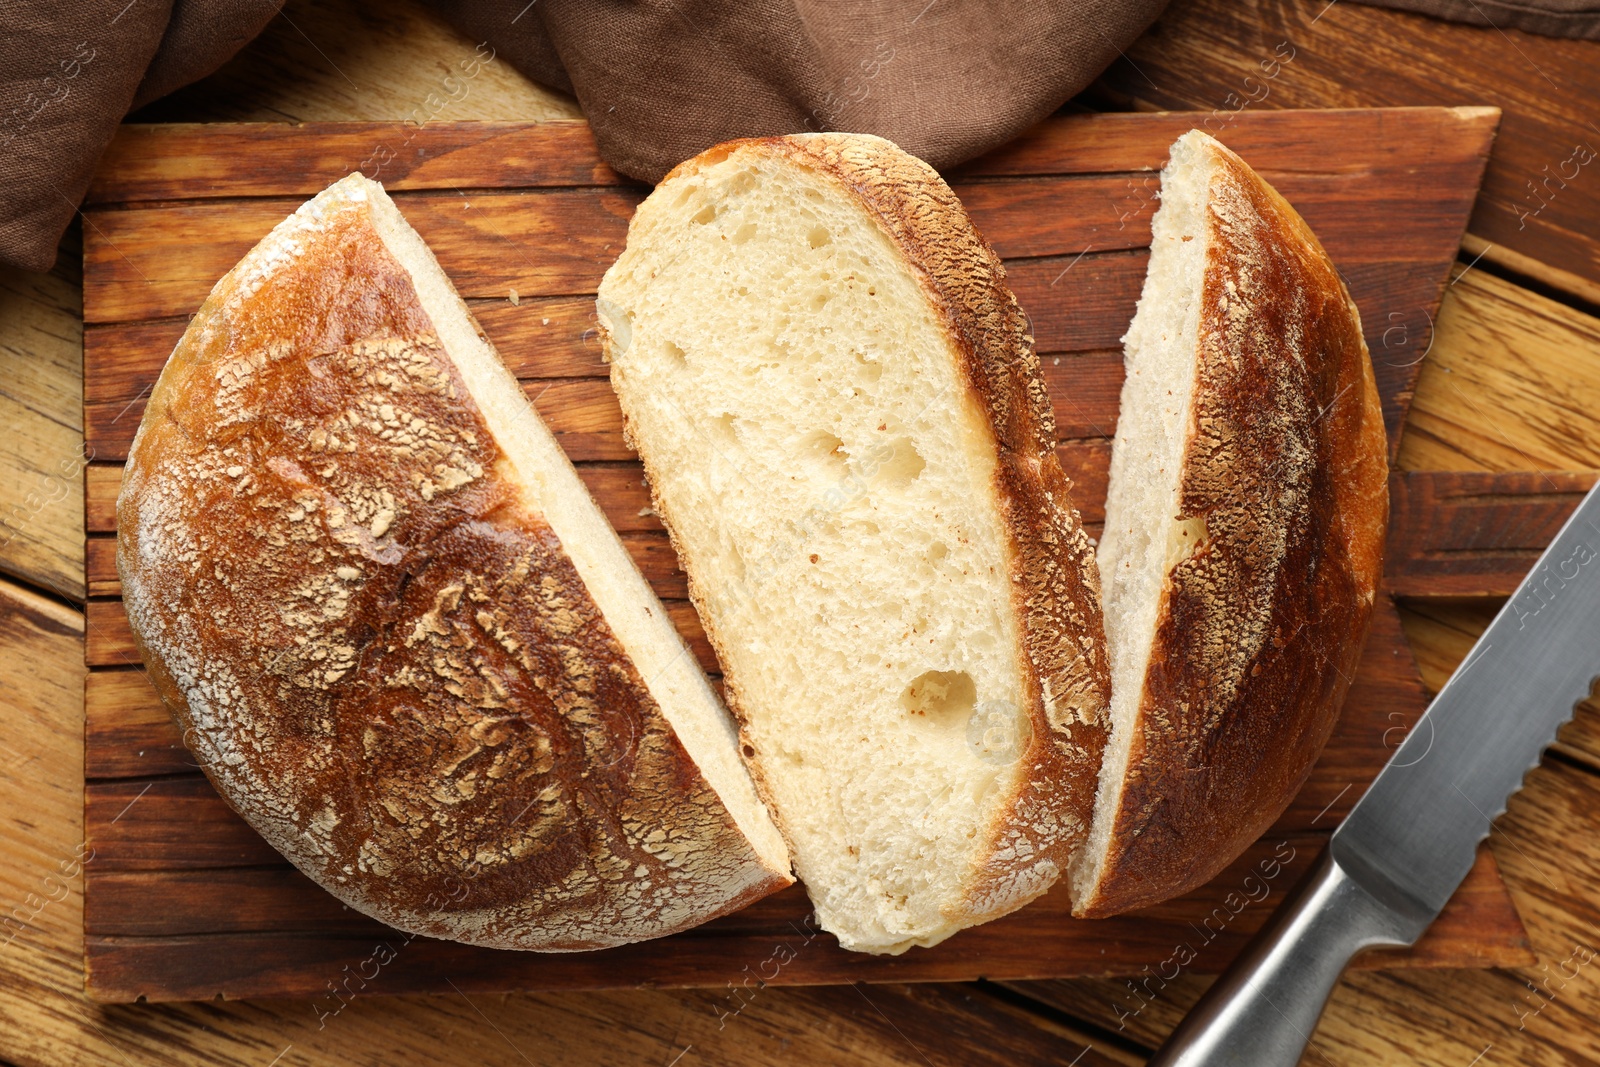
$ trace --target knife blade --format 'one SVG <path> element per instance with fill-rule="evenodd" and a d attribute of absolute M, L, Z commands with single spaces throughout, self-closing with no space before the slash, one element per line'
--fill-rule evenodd
<path fill-rule="evenodd" d="M 1584 499 L 1336 832 L 1312 872 L 1149 1062 L 1151 1067 L 1209 1067 L 1220 1064 L 1289 1067 L 1299 1061 L 1336 980 L 1355 953 L 1377 945 L 1412 945 L 1442 909 L 1470 870 L 1490 826 L 1600 674 L 1600 488 L 1599 483 Z"/>

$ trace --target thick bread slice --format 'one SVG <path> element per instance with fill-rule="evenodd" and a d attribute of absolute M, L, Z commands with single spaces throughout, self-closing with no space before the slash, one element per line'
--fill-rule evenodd
<path fill-rule="evenodd" d="M 740 718 L 745 749 L 824 925 L 848 948 L 890 953 L 928 944 L 1028 903 L 1055 882 L 1087 826 L 1101 752 L 1108 691 L 1093 556 L 1054 454 L 1054 425 L 1025 318 L 1005 284 L 1000 260 L 972 228 L 955 196 L 931 168 L 878 137 L 827 133 L 727 143 L 677 167 L 637 210 L 625 250 L 599 288 L 601 334 L 631 436 L 691 581 L 691 592 L 726 673 L 728 701 Z"/>
<path fill-rule="evenodd" d="M 673 933 L 737 908 L 791 882 L 785 848 L 740 760 L 734 727 L 621 544 L 427 249 L 377 184 L 352 174 L 299 208 L 218 283 L 169 359 L 132 448 L 118 505 L 118 559 L 127 610 L 153 680 L 216 788 L 274 847 L 350 906 L 405 930 L 497 947 L 562 951 L 600 947 Z"/>
<path fill-rule="evenodd" d="M 1099 560 L 1113 685 L 1112 726 L 1091 840 L 1073 868 L 1075 910 L 1086 917 L 1112 914 L 1170 898 L 1209 881 L 1275 820 L 1298 790 L 1334 724 L 1361 649 L 1378 582 L 1388 502 L 1383 419 L 1357 310 L 1320 244 L 1297 213 L 1235 154 L 1197 130 L 1178 140 L 1164 172 L 1150 268 L 1126 345 L 1126 369 Z"/>

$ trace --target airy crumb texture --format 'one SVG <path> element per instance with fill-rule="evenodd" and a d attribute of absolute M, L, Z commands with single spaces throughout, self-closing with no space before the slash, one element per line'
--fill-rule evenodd
<path fill-rule="evenodd" d="M 1152 257 L 1136 316 L 1125 339 L 1126 370 L 1099 557 L 1113 682 L 1112 723 L 1090 841 L 1073 865 L 1074 910 L 1083 915 L 1108 915 L 1168 899 L 1209 881 L 1275 820 L 1298 790 L 1331 730 L 1359 655 L 1378 583 L 1387 511 L 1385 442 L 1381 410 L 1356 308 L 1317 239 L 1292 208 L 1235 154 L 1197 130 L 1174 144 L 1153 226 Z"/>
<path fill-rule="evenodd" d="M 998 264 L 937 174 L 885 141 L 860 135 L 812 135 L 725 144 L 678 168 L 637 211 L 626 250 L 603 280 L 598 307 L 616 391 L 726 675 L 730 706 L 742 717 L 744 745 L 824 925 L 851 949 L 900 953 L 1023 905 L 1053 884 L 1086 826 L 1101 745 L 1106 687 L 1092 556 L 1053 453 L 1053 429 L 1030 338 Z"/>
<path fill-rule="evenodd" d="M 118 559 L 127 610 L 149 670 L 196 756 L 221 793 L 275 848 L 348 905 L 405 930 L 495 947 L 574 951 L 671 934 L 742 906 L 790 881 L 785 847 L 739 758 L 733 727 L 637 569 L 426 248 L 378 185 L 354 174 L 321 193 L 276 228 L 217 285 L 167 363 L 132 447 L 118 504 Z"/>

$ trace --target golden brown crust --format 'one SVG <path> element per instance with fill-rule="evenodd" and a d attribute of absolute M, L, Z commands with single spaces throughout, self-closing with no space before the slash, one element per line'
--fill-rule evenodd
<path fill-rule="evenodd" d="M 677 737 L 548 524 L 532 508 L 402 268 L 373 227 L 365 198 L 336 196 L 337 186 L 285 223 L 217 285 L 166 365 L 130 455 L 119 505 L 119 563 L 127 609 L 152 679 L 217 789 L 275 848 L 349 905 L 408 931 L 500 947 L 574 951 L 669 934 L 741 907 L 787 882 L 767 871 Z"/>
<path fill-rule="evenodd" d="M 966 926 L 1009 912 L 1042 893 L 1068 865 L 1068 858 L 1088 831 L 1105 737 L 1110 688 L 1099 603 L 1099 582 L 1093 547 L 1070 500 L 1071 486 L 1056 458 L 1053 416 L 1027 319 L 1007 285 L 1001 260 L 973 227 L 955 194 L 931 167 L 883 139 L 847 134 L 815 134 L 730 141 L 678 167 L 668 179 L 704 168 L 743 150 L 779 155 L 831 178 L 868 211 L 913 267 L 960 353 L 963 374 L 994 435 L 997 454 L 996 493 L 1004 516 L 1016 608 L 1027 662 L 1019 666 L 1029 685 L 1031 731 L 1015 793 L 990 831 L 988 855 L 970 878 L 963 912 L 946 918 Z M 740 696 L 730 683 L 729 704 L 739 711 Z"/>
<path fill-rule="evenodd" d="M 1334 724 L 1361 651 L 1379 579 L 1388 504 L 1383 418 L 1356 307 L 1323 249 L 1299 215 L 1237 156 L 1214 142 L 1217 170 L 1212 182 L 1194 414 L 1180 493 L 1180 519 L 1203 519 L 1205 532 L 1197 550 L 1170 573 L 1107 866 L 1092 898 L 1076 902 L 1079 915 L 1108 916 L 1173 897 L 1209 881 L 1273 822 L 1298 791 Z"/>

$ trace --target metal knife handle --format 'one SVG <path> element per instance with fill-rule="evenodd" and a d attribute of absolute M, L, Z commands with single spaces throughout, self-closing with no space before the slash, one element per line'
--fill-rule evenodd
<path fill-rule="evenodd" d="M 1147 1067 L 1292 1067 L 1299 1062 L 1335 984 L 1352 957 L 1365 948 L 1381 945 L 1408 945 L 1421 933 L 1416 924 L 1397 916 L 1353 880 L 1326 849 L 1307 879 L 1278 910 L 1221 978 L 1208 990 L 1149 1063 Z"/>

